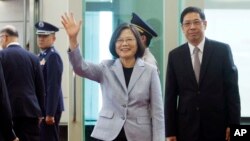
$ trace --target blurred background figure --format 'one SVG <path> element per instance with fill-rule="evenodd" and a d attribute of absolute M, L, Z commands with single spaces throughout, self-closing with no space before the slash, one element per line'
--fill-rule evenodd
<path fill-rule="evenodd" d="M 14 26 L 7 25 L 0 30 L 1 38 L 0 46 L 4 49 L 0 51 L 0 58 L 2 62 L 3 70 L 12 110 L 14 130 L 16 134 L 21 141 L 39 141 L 39 121 L 42 116 L 42 112 L 44 112 L 44 96 L 45 92 L 44 83 L 38 57 L 24 49 L 18 42 L 18 32 Z"/>
<path fill-rule="evenodd" d="M 135 26 L 139 33 L 140 33 L 141 37 L 140 36 L 143 46 L 145 47 L 145 51 L 143 56 L 142 59 L 147 62 L 157 67 L 158 68 L 156 59 L 155 59 L 154 55 L 150 52 L 149 47 L 151 40 L 153 37 L 157 37 L 157 33 L 144 21 L 136 14 L 134 13 L 132 13 L 132 17 L 131 22 Z"/>

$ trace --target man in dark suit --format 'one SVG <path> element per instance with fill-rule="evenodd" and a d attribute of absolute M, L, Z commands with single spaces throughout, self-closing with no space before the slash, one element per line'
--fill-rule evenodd
<path fill-rule="evenodd" d="M 1 61 L 0 62 L 0 115 L 1 113 L 0 120 L 0 141 L 18 141 L 18 139 L 15 134 L 13 130 L 12 117 L 11 107 L 10 104 L 7 89 L 4 78 Z"/>
<path fill-rule="evenodd" d="M 62 113 L 64 109 L 62 89 L 61 85 L 63 69 L 63 63 L 61 58 L 57 51 L 56 51 L 54 47 L 54 43 L 56 39 L 55 33 L 60 30 L 57 27 L 49 23 L 42 21 L 41 21 L 37 23 L 36 22 L 35 26 L 37 30 L 36 32 L 37 36 L 37 42 L 39 49 L 40 47 L 41 52 L 39 55 L 40 63 L 43 73 L 45 84 L 46 93 L 45 102 L 45 108 L 46 112 L 44 116 L 45 116 L 45 120 L 42 122 L 41 127 L 41 141 L 59 141 L 59 124 Z"/>
<path fill-rule="evenodd" d="M 11 108 L 12 108 L 13 120 L 14 130 L 21 141 L 39 141 L 39 121 L 42 116 L 42 113 L 44 109 L 44 96 L 45 92 L 44 83 L 38 57 L 22 48 L 18 42 L 18 32 L 14 26 L 6 26 L 0 30 L 0 34 L 3 36 L 0 43 L 3 49 L 0 53 L 0 56 L 2 63 L 5 80 L 9 96 Z"/>
<path fill-rule="evenodd" d="M 180 20 L 183 32 L 186 36 L 187 42 L 170 52 L 168 57 L 168 61 L 166 81 L 165 106 L 165 116 L 166 136 L 168 141 L 222 141 L 229 140 L 230 136 L 230 125 L 236 124 L 240 124 L 240 100 L 238 86 L 238 78 L 237 69 L 233 61 L 232 53 L 228 44 L 212 40 L 205 37 L 205 31 L 207 24 L 203 11 L 196 7 L 188 7 L 182 12 Z M 197 53 L 193 54 L 193 50 L 198 50 Z"/>

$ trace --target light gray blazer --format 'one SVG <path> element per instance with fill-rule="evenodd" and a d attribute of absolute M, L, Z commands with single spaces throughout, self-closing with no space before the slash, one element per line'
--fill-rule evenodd
<path fill-rule="evenodd" d="M 130 80 L 128 87 L 126 87 L 122 64 L 119 59 L 103 61 L 101 64 L 96 64 L 85 62 L 80 53 L 79 46 L 78 48 L 68 53 L 70 62 L 72 65 L 75 73 L 81 76 L 100 83 L 102 91 L 102 97 L 103 103 L 97 123 L 91 135 L 92 137 L 103 140 L 108 141 L 115 139 L 123 127 L 128 141 L 165 141 L 164 113 L 163 106 L 163 101 L 159 76 L 156 68 L 140 59 L 137 59 Z"/>

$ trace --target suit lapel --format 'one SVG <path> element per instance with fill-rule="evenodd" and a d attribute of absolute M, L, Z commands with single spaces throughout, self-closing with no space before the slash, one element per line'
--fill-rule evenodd
<path fill-rule="evenodd" d="M 213 48 L 214 47 L 210 46 L 210 42 L 206 37 L 204 48 L 202 61 L 201 65 L 200 76 L 200 80 L 199 82 L 201 83 L 206 72 L 208 63 L 212 54 L 213 50 Z"/>
<path fill-rule="evenodd" d="M 127 87 L 126 86 L 125 79 L 123 71 L 123 68 L 121 63 L 119 59 L 116 59 L 116 60 L 113 66 L 112 67 L 113 70 L 118 80 L 125 91 L 127 92 Z"/>
<path fill-rule="evenodd" d="M 135 85 L 136 81 L 140 78 L 145 69 L 144 67 L 144 63 L 141 59 L 137 59 L 136 62 L 136 63 L 133 70 L 130 80 L 128 87 L 128 93 L 130 92 Z"/>

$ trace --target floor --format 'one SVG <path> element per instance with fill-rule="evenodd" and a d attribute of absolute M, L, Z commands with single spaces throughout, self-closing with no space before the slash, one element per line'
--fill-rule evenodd
<path fill-rule="evenodd" d="M 59 133 L 59 137 L 60 141 L 68 141 L 68 132 L 67 125 L 60 125 L 59 130 L 60 130 Z"/>

